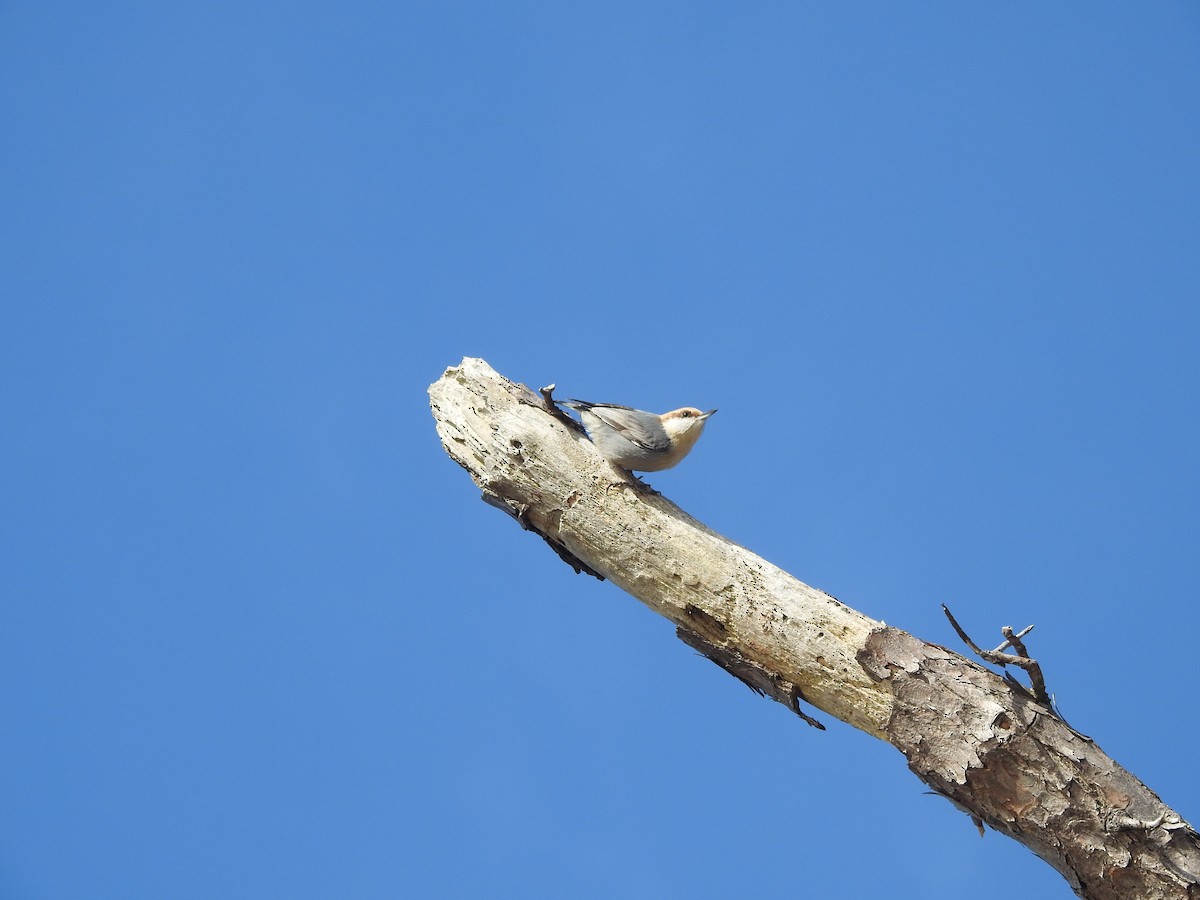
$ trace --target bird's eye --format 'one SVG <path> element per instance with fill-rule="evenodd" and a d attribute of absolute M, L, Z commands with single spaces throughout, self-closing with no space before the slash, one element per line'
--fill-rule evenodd
<path fill-rule="evenodd" d="M 692 412 L 685 410 L 680 413 L 681 417 L 688 418 L 692 416 Z"/>

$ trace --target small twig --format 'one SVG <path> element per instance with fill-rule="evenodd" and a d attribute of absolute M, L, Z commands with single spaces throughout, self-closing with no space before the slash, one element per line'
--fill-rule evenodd
<path fill-rule="evenodd" d="M 541 388 L 539 392 L 543 398 L 546 410 L 555 418 L 564 423 L 569 428 L 578 433 L 585 434 L 585 430 L 579 422 L 562 411 L 552 395 L 557 385 L 553 383 Z"/>
<path fill-rule="evenodd" d="M 1019 640 L 1032 631 L 1035 626 L 1031 624 L 1014 636 L 1010 637 L 1011 627 L 1005 626 L 1002 630 L 1002 634 L 1006 634 L 1006 640 L 997 647 L 994 652 L 1001 652 L 1011 645 L 1017 650 L 1019 654 L 1025 654 L 1024 649 Z"/>
<path fill-rule="evenodd" d="M 1047 692 L 1045 682 L 1038 662 L 1029 656 L 1022 639 L 1035 626 L 1031 625 L 1016 634 L 1010 626 L 1004 626 L 1001 630 L 1006 640 L 995 650 L 983 650 L 968 636 L 958 623 L 946 605 L 942 604 L 943 611 L 960 638 L 982 659 L 1002 667 L 1013 665 L 1025 670 L 1030 678 L 1033 697 L 1038 703 L 1053 711 L 1053 704 Z M 1002 652 L 1009 645 L 1016 650 L 1016 654 Z"/>
<path fill-rule="evenodd" d="M 1026 669 L 1031 681 L 1031 686 L 1036 697 L 1049 708 L 1053 708 L 1053 704 L 1048 694 L 1043 675 L 1039 664 L 1030 658 L 1022 639 L 1035 626 L 1031 625 L 1018 634 L 1014 634 L 1011 626 L 1003 626 L 1002 633 L 1006 639 L 1006 643 L 1011 645 L 1021 659 L 1027 660 L 1027 664 L 1015 663 Z"/>
<path fill-rule="evenodd" d="M 971 639 L 961 627 L 946 605 L 942 603 L 942 608 L 950 623 L 955 630 L 961 640 L 971 648 L 977 655 L 981 655 L 985 652 Z"/>

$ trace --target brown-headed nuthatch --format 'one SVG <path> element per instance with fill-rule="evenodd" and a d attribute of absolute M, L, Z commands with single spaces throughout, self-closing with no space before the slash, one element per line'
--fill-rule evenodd
<path fill-rule="evenodd" d="M 692 407 L 677 409 L 660 415 L 623 406 L 574 400 L 556 401 L 578 412 L 589 437 L 602 455 L 617 466 L 630 471 L 661 471 L 675 466 L 690 452 L 701 434 L 706 421 L 717 409 L 704 412 Z"/>

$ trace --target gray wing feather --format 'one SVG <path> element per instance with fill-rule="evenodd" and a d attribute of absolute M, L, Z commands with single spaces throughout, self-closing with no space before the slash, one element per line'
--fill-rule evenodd
<path fill-rule="evenodd" d="M 629 407 L 609 404 L 598 404 L 575 400 L 559 401 L 577 410 L 587 410 L 619 433 L 626 439 L 638 446 L 654 452 L 664 452 L 670 448 L 669 438 L 658 417 L 652 414 Z"/>
<path fill-rule="evenodd" d="M 632 443 L 654 452 L 664 452 L 670 448 L 670 441 L 658 418 L 646 413 L 625 407 L 609 406 L 592 406 L 590 411 Z"/>

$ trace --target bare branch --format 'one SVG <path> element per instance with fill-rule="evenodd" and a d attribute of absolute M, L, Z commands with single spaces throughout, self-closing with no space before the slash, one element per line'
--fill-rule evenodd
<path fill-rule="evenodd" d="M 1001 631 L 1006 640 L 994 650 L 983 650 L 965 633 L 946 605 L 942 603 L 942 609 L 960 638 L 978 655 L 986 661 L 1002 666 L 1015 665 L 1025 670 L 1029 675 L 1031 683 L 1033 700 L 1054 712 L 1053 704 L 1047 692 L 1041 668 L 1037 661 L 1029 657 L 1021 638 L 1029 633 L 1035 626 L 1031 624 L 1016 635 L 1010 626 L 1003 626 Z M 1010 645 L 1017 651 L 1016 655 L 1003 652 Z"/>
<path fill-rule="evenodd" d="M 1004 631 L 1005 642 L 994 651 L 982 651 L 950 617 L 963 640 L 984 659 L 1039 672 L 1032 693 L 955 653 L 873 620 L 798 580 L 704 526 L 659 494 L 629 489 L 631 482 L 598 455 L 584 436 L 549 412 L 551 385 L 542 396 L 502 378 L 481 360 L 466 359 L 429 388 L 438 434 L 447 453 L 468 471 L 490 502 L 539 535 L 578 570 L 605 577 L 674 623 L 681 638 L 755 690 L 799 712 L 799 699 L 897 747 L 916 776 L 976 820 L 1021 842 L 1056 868 L 1076 893 L 1085 898 L 1179 898 L 1200 896 L 1200 836 L 1154 793 L 1052 713 L 1036 661 L 1029 658 L 1021 639 L 1029 632 Z"/>

